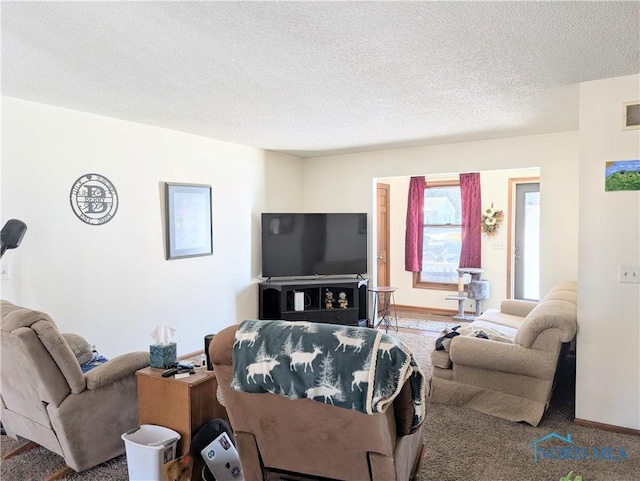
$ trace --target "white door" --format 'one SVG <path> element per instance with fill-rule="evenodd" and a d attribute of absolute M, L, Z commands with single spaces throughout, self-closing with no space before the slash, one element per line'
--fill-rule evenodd
<path fill-rule="evenodd" d="M 514 299 L 539 300 L 539 268 L 540 264 L 539 257 L 539 243 L 540 199 L 539 182 L 533 183 L 521 183 L 516 185 L 514 240 L 514 260 L 513 265 Z"/>

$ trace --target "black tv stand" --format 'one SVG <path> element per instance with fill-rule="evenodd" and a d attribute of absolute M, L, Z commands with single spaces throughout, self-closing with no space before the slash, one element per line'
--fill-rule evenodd
<path fill-rule="evenodd" d="M 347 278 L 343 277 L 335 278 L 274 280 L 270 278 L 266 281 L 259 283 L 259 318 L 266 320 L 282 320 L 297 321 L 302 320 L 314 322 L 338 324 L 355 326 L 368 324 L 367 305 L 368 279 L 360 276 L 355 278 Z M 303 293 L 304 303 L 302 310 L 295 310 L 295 292 Z M 345 295 L 346 307 L 340 307 L 339 296 L 342 291 Z M 326 299 L 327 292 L 333 292 L 333 303 L 327 303 Z"/>

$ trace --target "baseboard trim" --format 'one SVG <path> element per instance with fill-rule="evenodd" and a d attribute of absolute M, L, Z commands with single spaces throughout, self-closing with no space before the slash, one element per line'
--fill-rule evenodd
<path fill-rule="evenodd" d="M 575 418 L 573 422 L 578 425 L 591 428 L 624 434 L 629 434 L 631 435 L 640 436 L 640 430 L 613 425 Z"/>
<path fill-rule="evenodd" d="M 414 313 L 423 317 L 427 317 L 429 314 L 433 314 L 447 316 L 452 316 L 457 314 L 457 310 L 439 308 L 423 307 L 404 305 L 396 304 L 396 309 L 408 312 Z M 470 311 L 467 313 L 472 314 Z"/>

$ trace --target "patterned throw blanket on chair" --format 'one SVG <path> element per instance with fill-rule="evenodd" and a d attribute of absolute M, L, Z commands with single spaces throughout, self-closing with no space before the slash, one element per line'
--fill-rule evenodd
<path fill-rule="evenodd" d="M 368 328 L 306 322 L 248 320 L 241 323 L 236 333 L 233 349 L 233 363 L 234 377 L 231 388 L 237 391 L 256 393 L 269 392 L 294 399 L 306 398 L 369 414 L 385 411 L 400 391 L 406 381 L 410 382 L 414 404 L 414 426 L 420 425 L 424 417 L 425 395 L 425 382 L 422 372 L 414 359 L 412 351 L 399 340 L 378 330 Z"/>

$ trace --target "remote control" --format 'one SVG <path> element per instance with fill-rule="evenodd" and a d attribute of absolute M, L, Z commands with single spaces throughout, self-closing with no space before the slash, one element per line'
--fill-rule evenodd
<path fill-rule="evenodd" d="M 162 377 L 170 377 L 179 372 L 180 368 L 176 367 L 165 370 L 162 374 Z"/>
<path fill-rule="evenodd" d="M 183 373 L 195 374 L 195 370 L 192 368 L 194 367 L 180 366 L 176 367 L 166 370 L 162 373 L 162 377 L 170 377 L 176 374 Z"/>

